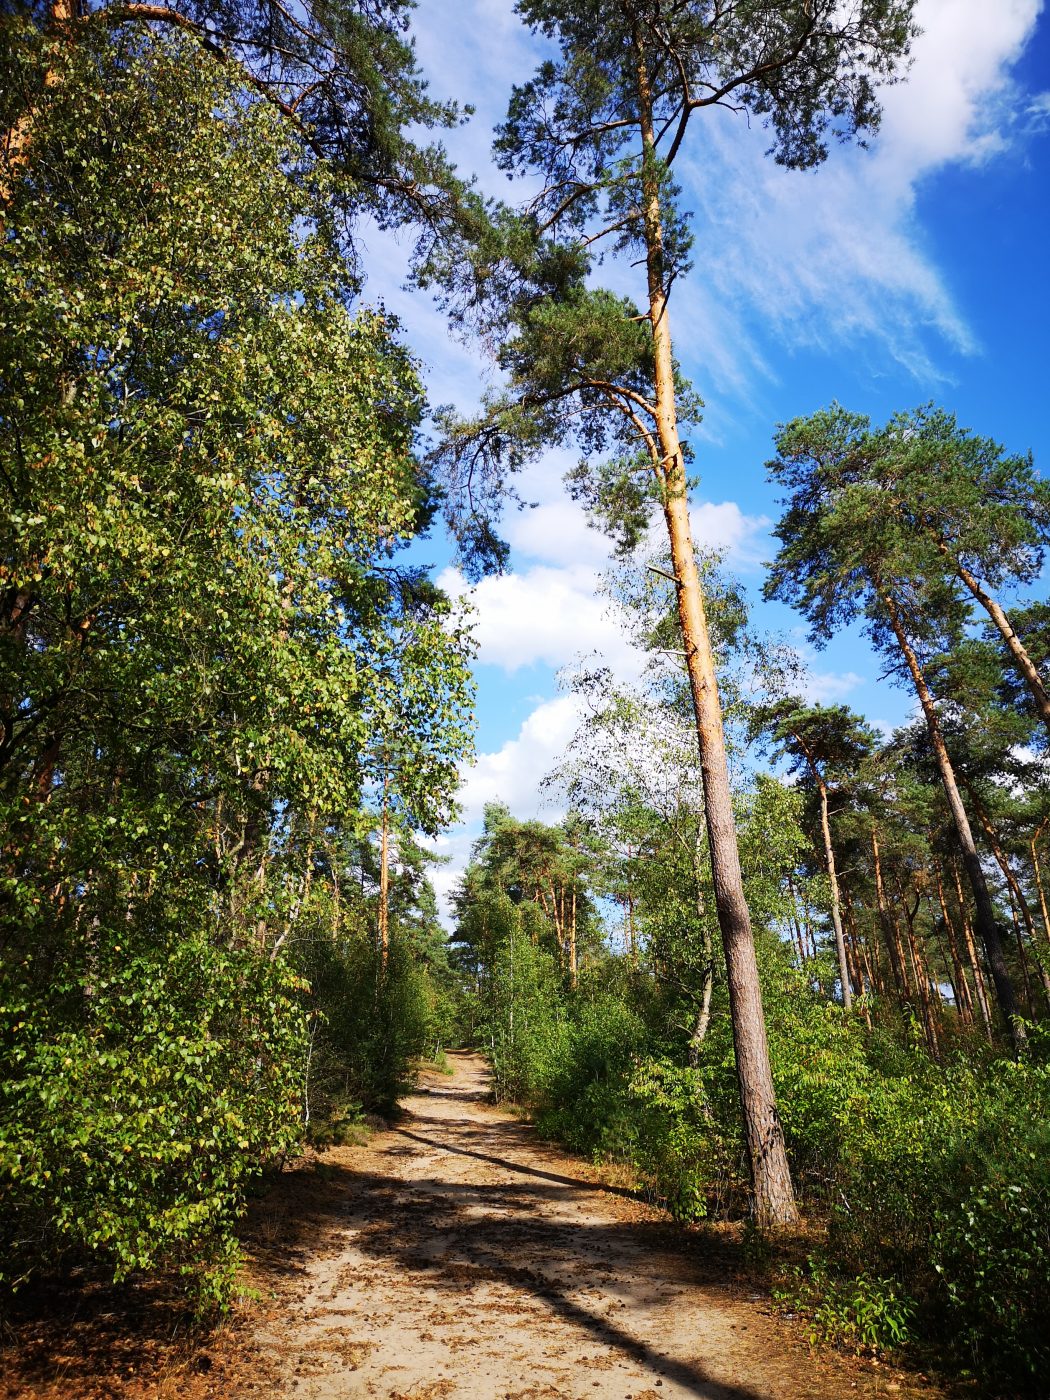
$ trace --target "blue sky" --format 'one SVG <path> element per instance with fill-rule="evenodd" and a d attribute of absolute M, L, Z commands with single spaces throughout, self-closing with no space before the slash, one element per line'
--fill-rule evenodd
<path fill-rule="evenodd" d="M 729 566 L 748 587 L 757 624 L 789 634 L 800 622 L 788 609 L 759 602 L 777 500 L 762 471 L 776 423 L 838 401 L 877 420 L 934 398 L 975 430 L 1050 463 L 1047 251 L 1050 208 L 1050 22 L 1039 0 L 918 0 L 919 37 L 908 79 L 884 92 L 884 127 L 869 152 L 842 147 L 815 173 L 783 172 L 762 155 L 769 139 L 733 113 L 704 113 L 691 129 L 689 155 L 676 166 L 696 233 L 694 272 L 673 292 L 672 326 L 677 354 L 708 406 L 696 447 L 695 529 L 702 540 L 727 552 Z M 435 882 L 445 893 L 460 872 L 485 801 L 500 798 L 519 815 L 558 816 L 540 797 L 538 782 L 557 761 L 576 724 L 574 701 L 558 689 L 556 673 L 582 652 L 598 651 L 617 673 L 630 676 L 634 663 L 623 633 L 595 591 L 608 551 L 560 484 L 569 459 L 551 456 L 522 486 L 537 508 L 506 519 L 513 571 L 482 583 L 472 596 L 479 644 L 478 759 L 463 781 L 464 823 L 437 843 L 452 859 Z M 455 160 L 491 193 L 520 198 L 489 163 L 490 128 L 502 116 L 511 84 L 532 72 L 539 50 L 514 17 L 511 0 L 461 0 L 451 25 L 446 0 L 419 0 L 415 25 L 420 62 L 435 94 L 474 103 L 478 115 L 446 141 Z M 488 370 L 478 352 L 449 339 L 442 319 L 425 300 L 399 289 L 406 248 L 375 233 L 369 240 L 370 291 L 397 312 L 424 367 L 432 402 L 472 407 Z M 879 678 L 879 664 L 862 638 L 846 635 L 810 660 L 814 697 L 845 701 L 885 726 L 900 722 L 910 709 L 910 696 Z M 446 543 L 436 536 L 423 547 L 445 586 L 459 590 Z M 625 289 L 630 275 L 625 268 L 609 273 Z"/>

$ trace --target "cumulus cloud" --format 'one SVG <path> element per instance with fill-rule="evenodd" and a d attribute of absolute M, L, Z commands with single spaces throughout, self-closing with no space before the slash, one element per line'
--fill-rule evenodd
<path fill-rule="evenodd" d="M 637 675 L 641 661 L 628 641 L 624 628 L 613 606 L 599 594 L 596 571 L 583 567 L 557 568 L 539 565 L 516 572 L 485 578 L 471 591 L 455 569 L 443 570 L 437 584 L 454 597 L 466 592 L 474 610 L 473 624 L 479 663 L 497 666 L 509 675 L 539 662 L 557 670 L 582 656 L 597 653 L 619 676 Z"/>
<path fill-rule="evenodd" d="M 701 502 L 693 506 L 690 511 L 694 535 L 700 545 L 723 553 L 730 568 L 745 571 L 757 567 L 768 550 L 768 531 L 773 522 L 769 517 L 762 515 L 747 515 L 735 501 Z"/>
<path fill-rule="evenodd" d="M 771 327 L 780 346 L 832 348 L 845 344 L 877 361 L 887 353 L 923 382 L 945 378 L 941 353 L 974 354 L 980 346 L 925 244 L 914 210 L 924 179 L 949 165 L 985 163 L 1048 124 L 1049 94 L 1018 92 L 1010 74 L 1034 30 L 1043 0 L 919 0 L 916 13 L 921 30 L 905 80 L 883 91 L 884 120 L 871 151 L 838 147 L 818 172 L 785 172 L 764 155 L 769 134 L 734 113 L 710 110 L 699 117 L 676 167 L 701 240 L 696 272 L 674 290 L 676 343 L 680 356 L 702 386 L 718 390 L 718 406 L 700 434 L 718 436 L 715 421 L 729 413 L 726 400 L 752 405 L 757 385 L 776 377 L 765 344 Z M 422 0 L 413 19 L 420 59 L 436 97 L 463 94 L 465 73 L 477 115 L 443 139 L 464 173 L 477 172 L 486 192 L 517 202 L 529 193 L 529 180 L 510 181 L 491 164 L 491 130 L 503 117 L 511 86 L 531 72 L 544 50 L 515 17 L 510 0 L 464 0 L 454 27 L 439 0 Z M 434 402 L 474 403 L 485 369 L 477 356 L 450 341 L 445 320 L 424 299 L 401 292 L 406 249 L 384 234 L 367 241 L 372 284 L 411 327 L 413 343 L 423 356 Z M 626 270 L 609 263 L 602 275 L 627 291 Z"/>
<path fill-rule="evenodd" d="M 866 683 L 865 677 L 851 670 L 839 673 L 833 672 L 809 672 L 806 676 L 802 689 L 804 698 L 812 704 L 836 704 L 843 701 Z"/>
<path fill-rule="evenodd" d="M 557 821 L 562 814 L 539 791 L 539 783 L 560 759 L 581 718 L 580 702 L 573 695 L 561 695 L 539 704 L 524 721 L 517 735 L 495 752 L 480 754 L 465 778 L 459 796 L 465 822 L 477 821 L 488 802 L 503 802 L 521 819 L 542 815 L 545 821 Z"/>
<path fill-rule="evenodd" d="M 504 803 L 520 819 L 538 818 L 551 824 L 563 818 L 564 808 L 553 794 L 541 793 L 540 782 L 559 763 L 582 717 L 581 704 L 574 695 L 562 695 L 540 701 L 522 723 L 517 734 L 492 752 L 479 753 L 473 765 L 465 770 L 458 798 L 462 809 L 461 822 L 453 832 L 424 840 L 424 844 L 445 860 L 430 871 L 441 917 L 448 926 L 451 918 L 451 897 L 469 861 L 471 848 L 481 831 L 481 820 L 487 803 Z"/>

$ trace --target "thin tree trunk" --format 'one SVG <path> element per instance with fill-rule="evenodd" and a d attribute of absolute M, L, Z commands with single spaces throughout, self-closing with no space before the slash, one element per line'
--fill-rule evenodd
<path fill-rule="evenodd" d="M 862 1010 L 867 1029 L 872 1031 L 872 1021 L 869 1004 L 871 992 L 874 988 L 871 970 L 866 951 L 859 934 L 848 889 L 844 884 L 842 888 L 844 910 L 850 945 L 853 953 L 853 963 L 856 970 L 858 992 L 862 998 Z"/>
<path fill-rule="evenodd" d="M 936 876 L 938 898 L 945 929 L 945 941 L 953 969 L 953 981 L 956 997 L 957 1011 L 963 1024 L 973 1024 L 973 1002 L 959 951 L 956 932 L 948 910 L 941 874 L 938 868 Z"/>
<path fill-rule="evenodd" d="M 871 835 L 877 906 L 893 977 L 896 984 L 899 999 L 902 1005 L 908 1005 L 911 1000 L 902 948 L 896 923 L 891 915 L 886 897 L 882 870 L 880 850 L 876 831 L 873 825 Z"/>
<path fill-rule="evenodd" d="M 986 611 L 1001 635 L 1017 667 L 1028 687 L 1040 717 L 1050 734 L 1050 692 L 1034 663 L 1012 627 L 1005 612 L 995 599 L 983 589 L 979 582 L 958 560 L 954 560 L 956 574 Z M 941 552 L 949 553 L 946 545 L 940 541 Z"/>
<path fill-rule="evenodd" d="M 821 822 L 826 862 L 831 894 L 831 910 L 844 1007 L 848 1012 L 852 1007 L 852 992 L 842 924 L 838 881 L 829 820 L 827 788 L 813 761 L 809 759 L 810 766 L 818 786 L 820 801 Z"/>
<path fill-rule="evenodd" d="M 1026 898 L 999 840 L 993 824 L 987 812 L 972 790 L 968 789 L 973 804 L 994 856 L 1006 880 L 1011 899 L 1011 908 L 1016 926 L 1019 911 L 1031 943 L 1030 956 L 1036 963 L 1045 998 L 1050 1006 L 1050 977 L 1038 952 L 1037 946 L 1035 922 Z M 1018 925 L 1017 938 L 1021 961 L 1022 974 L 1025 980 L 1029 1004 L 1034 1014 L 1034 1001 L 1029 983 L 1027 964 L 1028 956 Z"/>
<path fill-rule="evenodd" d="M 389 772 L 384 768 L 381 825 L 379 903 L 378 914 L 378 938 L 381 970 L 385 972 L 389 955 L 389 819 L 388 808 Z"/>
<path fill-rule="evenodd" d="M 1050 942 L 1050 913 L 1048 909 L 1046 897 L 1042 882 L 1040 865 L 1037 854 L 1037 840 L 1045 826 L 1045 821 L 1038 831 L 1031 837 L 1030 846 L 1034 878 L 1039 900 L 1044 931 L 1049 944 Z"/>
<path fill-rule="evenodd" d="M 909 954 L 915 982 L 919 998 L 924 1030 L 930 1055 L 935 1060 L 940 1060 L 939 1034 L 932 1002 L 929 972 L 915 928 L 915 915 L 919 906 L 918 896 L 914 908 L 909 904 L 906 892 L 898 881 L 898 888 L 905 915 Z"/>
<path fill-rule="evenodd" d="M 984 977 L 966 908 L 958 865 L 953 860 L 952 869 L 955 891 L 960 910 L 960 917 L 967 954 L 974 977 L 975 989 L 986 1037 L 990 1045 L 994 1043 L 991 1009 Z"/>
<path fill-rule="evenodd" d="M 790 922 L 794 933 L 799 956 L 799 962 L 800 968 L 804 966 L 807 956 L 801 924 L 798 915 L 798 904 L 793 882 L 789 873 L 787 879 L 788 889 L 790 897 Z"/>
<path fill-rule="evenodd" d="M 701 1006 L 690 1044 L 690 1060 L 697 1060 L 700 1046 L 706 1036 L 710 1021 L 714 978 L 713 944 L 705 907 L 701 874 L 702 842 L 699 832 L 693 846 L 693 862 L 695 901 L 699 926 L 702 940 L 704 963 L 703 981 L 701 991 Z"/>
<path fill-rule="evenodd" d="M 914 651 L 903 629 L 897 608 L 889 594 L 882 597 L 889 621 L 912 676 L 924 715 L 975 902 L 977 928 L 986 952 L 998 1001 L 1006 1019 L 1015 1051 L 1020 1054 L 1025 1047 L 1027 1038 L 1020 1020 L 1020 1011 L 1007 967 L 990 895 L 970 825 L 943 737 L 935 705 Z"/>
<path fill-rule="evenodd" d="M 672 348 L 665 286 L 662 214 L 649 77 L 642 45 L 636 33 L 635 44 L 643 166 L 643 209 L 650 322 L 654 357 L 655 416 L 660 455 L 658 468 L 683 642 L 697 729 L 715 902 L 724 945 L 739 1091 L 752 1180 L 754 1216 L 760 1225 L 786 1225 L 798 1219 L 781 1121 L 776 1106 L 751 922 L 743 887 L 715 668 L 690 526 L 685 465 L 678 433 Z"/>
<path fill-rule="evenodd" d="M 577 954 L 577 897 L 576 882 L 574 877 L 571 902 L 571 912 L 569 924 L 569 966 L 570 986 L 574 991 L 577 987 L 578 977 Z"/>

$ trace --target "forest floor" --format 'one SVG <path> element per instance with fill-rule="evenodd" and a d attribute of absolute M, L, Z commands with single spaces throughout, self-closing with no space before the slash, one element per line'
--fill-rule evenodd
<path fill-rule="evenodd" d="M 117 1337 L 104 1305 L 78 1342 L 76 1326 L 17 1334 L 0 1367 L 0 1395 L 76 1400 L 99 1397 L 293 1397 L 297 1400 L 560 1400 L 840 1400 L 845 1397 L 941 1395 L 921 1379 L 882 1366 L 808 1348 L 801 1325 L 777 1316 L 740 1270 L 739 1253 L 706 1231 L 686 1232 L 584 1163 L 541 1143 L 531 1127 L 490 1104 L 487 1066 L 479 1056 L 459 1054 L 450 1077 L 427 1071 L 395 1124 L 360 1145 L 337 1148 L 283 1176 L 253 1210 L 248 1241 L 257 1298 L 215 1335 L 165 1337 L 162 1312 L 135 1337 Z"/>

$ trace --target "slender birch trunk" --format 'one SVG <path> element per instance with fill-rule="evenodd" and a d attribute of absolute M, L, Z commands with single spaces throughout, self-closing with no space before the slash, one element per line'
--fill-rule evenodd
<path fill-rule="evenodd" d="M 826 863 L 831 893 L 831 910 L 844 1007 L 848 1012 L 852 1007 L 852 991 L 843 930 L 838 879 L 830 828 L 827 787 L 815 764 L 807 753 L 807 759 L 818 787 L 820 802 L 821 823 Z"/>
<path fill-rule="evenodd" d="M 389 814 L 388 810 L 389 772 L 384 770 L 381 825 L 379 904 L 378 913 L 378 939 L 381 971 L 385 972 L 387 966 L 389 953 Z"/>

